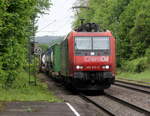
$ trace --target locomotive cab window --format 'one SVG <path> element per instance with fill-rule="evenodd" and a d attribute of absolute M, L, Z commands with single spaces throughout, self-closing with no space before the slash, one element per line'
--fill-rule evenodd
<path fill-rule="evenodd" d="M 95 52 L 95 55 L 98 56 L 109 56 L 110 54 L 110 41 L 109 37 L 75 37 L 75 54 L 78 56 L 85 56 L 90 55 L 91 52 Z"/>
<path fill-rule="evenodd" d="M 93 37 L 93 49 L 96 50 L 105 50 L 109 49 L 110 45 L 109 47 L 109 37 Z"/>
<path fill-rule="evenodd" d="M 92 48 L 91 44 L 92 42 L 91 37 L 76 37 L 75 42 L 75 49 L 78 50 L 91 50 Z"/>

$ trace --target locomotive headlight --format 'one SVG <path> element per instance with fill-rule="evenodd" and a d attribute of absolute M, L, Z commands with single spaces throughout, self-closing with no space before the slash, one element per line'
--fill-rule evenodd
<path fill-rule="evenodd" d="M 109 69 L 111 67 L 109 65 L 105 65 L 101 67 L 104 69 Z"/>
<path fill-rule="evenodd" d="M 105 68 L 108 69 L 111 67 L 108 65 L 106 65 Z"/>
<path fill-rule="evenodd" d="M 76 68 L 77 69 L 83 69 L 83 66 L 81 66 L 77 65 Z"/>
<path fill-rule="evenodd" d="M 76 69 L 80 69 L 80 65 L 79 67 L 77 64 Z"/>
<path fill-rule="evenodd" d="M 83 69 L 83 66 L 80 66 L 80 69 Z"/>

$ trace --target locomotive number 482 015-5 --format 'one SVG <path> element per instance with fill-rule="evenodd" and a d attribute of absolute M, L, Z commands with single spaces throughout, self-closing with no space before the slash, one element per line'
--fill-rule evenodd
<path fill-rule="evenodd" d="M 85 56 L 84 59 L 85 62 L 108 62 L 109 60 L 109 56 L 105 56 L 95 57 Z"/>

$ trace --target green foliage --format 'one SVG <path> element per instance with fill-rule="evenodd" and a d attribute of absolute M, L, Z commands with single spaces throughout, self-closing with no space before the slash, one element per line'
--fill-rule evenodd
<path fill-rule="evenodd" d="M 107 29 L 112 31 L 113 35 L 116 37 L 117 41 L 117 65 L 120 66 L 124 67 L 124 66 L 129 68 L 131 66 L 128 66 L 129 61 L 130 59 L 133 65 L 136 66 L 132 69 L 137 72 L 143 71 L 143 70 L 145 66 L 140 66 L 144 64 L 140 64 L 140 60 L 144 58 L 145 57 L 149 58 L 150 56 L 147 52 L 149 48 L 150 42 L 150 1 L 144 0 L 89 0 L 88 3 L 90 10 L 80 9 L 80 13 L 79 14 L 76 18 L 74 23 L 74 27 L 78 25 L 80 25 L 79 22 L 79 18 L 85 18 L 87 23 L 88 22 L 94 22 L 100 25 L 101 30 Z M 126 64 L 127 66 L 124 65 Z"/>
<path fill-rule="evenodd" d="M 125 71 L 132 72 L 138 72 L 136 73 L 144 71 L 147 67 L 148 59 L 147 57 L 141 57 L 143 58 L 139 58 L 129 61 L 123 61 L 122 65 L 122 69 Z"/>
<path fill-rule="evenodd" d="M 38 79 L 37 82 L 37 86 L 30 86 L 27 84 L 28 80 L 28 73 L 24 72 L 20 72 L 18 76 L 17 75 L 17 80 L 15 82 L 12 86 L 12 88 L 7 88 L 7 89 L 3 87 L 3 85 L 0 81 L 0 89 L 1 93 L 4 93 L 0 95 L 0 101 L 40 101 L 57 102 L 61 102 L 61 100 L 56 97 L 53 93 L 48 90 L 48 88 L 47 84 L 43 83 L 41 83 Z M 32 75 L 31 79 L 33 80 L 34 77 Z"/>
<path fill-rule="evenodd" d="M 148 48 L 148 43 L 146 42 L 150 42 L 149 34 L 150 30 L 148 29 L 150 26 L 150 22 L 149 18 L 148 18 L 150 14 L 148 6 L 150 7 L 150 3 L 147 3 L 147 1 L 139 0 L 133 0 L 126 8 L 126 10 L 121 14 L 120 18 L 120 22 L 119 26 L 120 30 L 119 36 L 123 45 L 121 45 L 121 49 L 123 49 L 123 53 L 122 51 L 121 56 L 123 58 L 128 58 L 133 59 L 138 57 L 142 57 L 145 53 L 146 48 Z"/>
<path fill-rule="evenodd" d="M 26 62 L 27 52 L 27 43 L 29 38 L 35 33 L 36 29 L 34 23 L 38 13 L 43 13 L 45 9 L 49 8 L 50 5 L 49 0 L 0 0 L 0 47 L 0 80 L 3 80 L 9 82 L 13 82 L 13 81 L 18 74 L 19 70 L 22 69 L 27 61 Z"/>
<path fill-rule="evenodd" d="M 146 55 L 148 59 L 148 63 L 150 63 L 150 48 L 146 49 L 145 57 Z"/>

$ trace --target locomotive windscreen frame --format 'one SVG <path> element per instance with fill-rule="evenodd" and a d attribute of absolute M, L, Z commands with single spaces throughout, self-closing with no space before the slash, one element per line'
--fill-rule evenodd
<path fill-rule="evenodd" d="M 106 36 L 97 36 L 99 37 L 95 36 L 97 37 L 93 36 L 81 36 L 83 37 L 76 36 L 74 40 L 75 40 L 74 44 L 75 48 L 74 46 L 75 50 L 75 55 L 78 56 L 92 56 L 90 55 L 95 56 L 110 56 L 110 38 Z M 92 52 L 93 52 L 93 54 L 89 54 Z M 98 42 L 98 47 L 97 45 Z"/>

